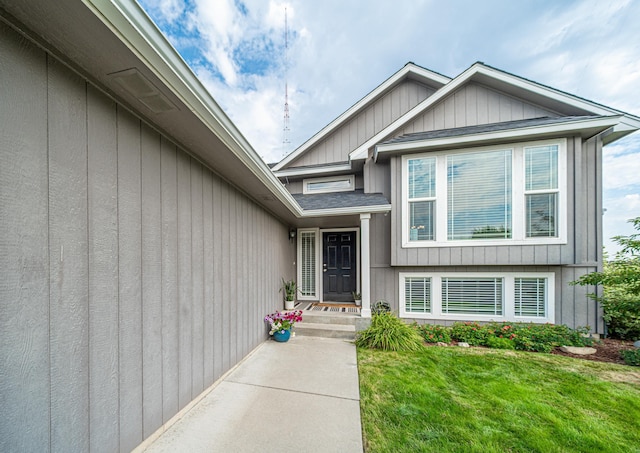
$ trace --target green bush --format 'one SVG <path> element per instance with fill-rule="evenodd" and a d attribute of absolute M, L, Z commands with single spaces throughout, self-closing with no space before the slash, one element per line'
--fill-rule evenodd
<path fill-rule="evenodd" d="M 421 337 L 416 328 L 406 324 L 390 312 L 381 312 L 373 315 L 371 326 L 357 335 L 355 343 L 357 347 L 363 347 L 371 349 L 378 349 L 390 351 L 416 351 L 423 347 L 423 342 Z"/>
<path fill-rule="evenodd" d="M 486 345 L 488 347 L 496 349 L 506 349 L 511 350 L 515 349 L 515 344 L 513 340 L 509 338 L 491 336 L 487 338 Z"/>
<path fill-rule="evenodd" d="M 604 296 L 601 300 L 604 313 L 604 319 L 607 324 L 609 335 L 616 338 L 631 340 L 635 340 L 640 339 L 640 296 L 630 293 L 622 286 L 605 288 Z"/>
<path fill-rule="evenodd" d="M 512 349 L 535 352 L 550 352 L 556 347 L 564 345 L 571 346 L 589 346 L 593 344 L 593 339 L 585 336 L 588 332 L 588 328 L 571 329 L 564 325 L 516 323 L 490 323 L 483 325 L 473 322 L 455 323 L 451 329 L 451 337 L 457 341 L 466 342 L 471 345 L 507 349 Z"/>
<path fill-rule="evenodd" d="M 451 328 L 451 337 L 455 340 L 461 342 L 465 342 L 470 345 L 479 346 L 484 346 L 489 335 L 489 331 L 486 326 L 482 326 L 476 322 L 465 322 L 463 323 L 455 323 Z"/>
<path fill-rule="evenodd" d="M 635 349 L 631 350 L 622 350 L 621 355 L 626 364 L 632 366 L 640 366 L 640 349 Z"/>
<path fill-rule="evenodd" d="M 418 327 L 421 334 L 424 339 L 427 343 L 436 343 L 440 342 L 445 343 L 451 343 L 451 337 L 449 333 L 450 329 L 446 327 L 435 325 L 424 324 Z"/>

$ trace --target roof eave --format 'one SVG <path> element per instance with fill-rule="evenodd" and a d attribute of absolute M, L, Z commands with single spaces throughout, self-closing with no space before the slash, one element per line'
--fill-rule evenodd
<path fill-rule="evenodd" d="M 390 212 L 392 208 L 392 204 L 387 204 L 385 205 L 375 205 L 367 206 L 347 207 L 326 209 L 308 210 L 303 210 L 302 218 L 322 217 L 333 216 L 339 216 L 361 214 L 372 213 L 370 214 L 381 213 L 385 213 Z"/>
<path fill-rule="evenodd" d="M 374 162 L 382 154 L 388 155 L 426 150 L 434 148 L 444 148 L 463 145 L 467 146 L 480 145 L 509 140 L 537 139 L 579 132 L 585 138 L 589 138 L 613 128 L 620 123 L 620 115 L 567 122 L 557 124 L 534 126 L 473 134 L 394 143 L 380 144 L 374 147 Z"/>

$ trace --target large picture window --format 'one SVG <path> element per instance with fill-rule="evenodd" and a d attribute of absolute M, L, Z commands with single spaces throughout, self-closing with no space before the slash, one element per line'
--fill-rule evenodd
<path fill-rule="evenodd" d="M 554 300 L 553 295 L 554 273 L 500 273 L 496 274 L 470 273 L 400 273 L 400 316 L 407 318 L 445 320 L 511 321 L 534 322 L 554 322 Z"/>
<path fill-rule="evenodd" d="M 403 246 L 410 247 L 517 244 L 566 243 L 566 208 L 564 202 L 566 195 L 566 139 L 550 142 L 524 143 L 498 147 L 489 147 L 403 156 L 403 185 Z"/>

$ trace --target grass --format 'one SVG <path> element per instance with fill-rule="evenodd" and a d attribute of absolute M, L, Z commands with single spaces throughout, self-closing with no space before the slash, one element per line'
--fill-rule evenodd
<path fill-rule="evenodd" d="M 389 352 L 358 348 L 362 418 L 366 452 L 372 452 L 613 452 L 640 452 L 640 374 L 635 368 L 579 360 L 543 354 L 473 348 L 428 347 L 416 352 Z"/>

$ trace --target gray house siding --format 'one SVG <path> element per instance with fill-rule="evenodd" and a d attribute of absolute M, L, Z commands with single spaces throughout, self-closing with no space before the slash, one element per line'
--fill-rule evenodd
<path fill-rule="evenodd" d="M 349 153 L 435 92 L 433 89 L 411 80 L 406 80 L 384 95 L 309 150 L 297 159 L 290 163 L 287 167 L 295 167 L 348 161 Z"/>
<path fill-rule="evenodd" d="M 557 113 L 541 107 L 523 101 L 476 83 L 470 83 L 463 86 L 403 127 L 395 136 L 411 133 L 501 122 L 541 117 L 557 117 Z"/>
<path fill-rule="evenodd" d="M 160 133 L 51 56 L 0 23 L 0 249 L 0 363 L 0 451 L 128 451 L 139 444 L 266 338 L 263 315 L 280 307 L 279 278 L 294 276 L 294 251 L 288 240 L 288 228 Z"/>

